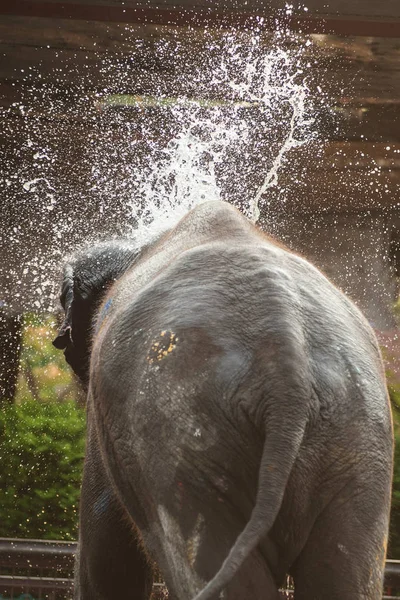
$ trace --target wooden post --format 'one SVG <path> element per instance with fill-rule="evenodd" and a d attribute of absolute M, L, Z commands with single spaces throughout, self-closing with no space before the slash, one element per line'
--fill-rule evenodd
<path fill-rule="evenodd" d="M 15 394 L 19 368 L 19 361 L 21 348 L 22 332 L 22 315 L 11 315 L 4 310 L 0 309 L 0 403 L 3 404 L 13 402 Z"/>

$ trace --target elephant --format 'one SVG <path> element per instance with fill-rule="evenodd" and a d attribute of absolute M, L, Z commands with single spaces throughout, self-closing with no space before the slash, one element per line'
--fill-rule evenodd
<path fill-rule="evenodd" d="M 156 564 L 173 600 L 276 600 L 286 574 L 293 575 L 296 600 L 380 600 L 388 532 L 393 454 L 392 422 L 381 355 L 374 333 L 359 309 L 312 264 L 260 230 L 234 207 L 222 201 L 208 201 L 193 208 L 177 224 L 142 246 L 133 239 L 105 241 L 76 253 L 65 264 L 61 300 L 66 317 L 54 342 L 87 389 L 87 444 L 80 505 L 79 545 L 75 578 L 75 600 L 149 599 Z"/>

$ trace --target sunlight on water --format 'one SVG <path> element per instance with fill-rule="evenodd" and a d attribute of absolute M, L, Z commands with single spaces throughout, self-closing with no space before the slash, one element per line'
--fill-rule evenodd
<path fill-rule="evenodd" d="M 244 39 L 227 33 L 217 47 L 218 60 L 202 66 L 210 76 L 207 87 L 208 97 L 222 96 L 221 100 L 208 101 L 182 96 L 176 99 L 166 98 L 158 103 L 157 122 L 161 121 L 174 132 L 170 139 L 155 138 L 154 124 L 144 116 L 139 139 L 128 136 L 119 148 L 123 155 L 130 155 L 129 169 L 123 183 L 127 203 L 131 208 L 136 235 L 145 240 L 146 235 L 170 225 L 197 204 L 207 200 L 226 200 L 236 205 L 255 222 L 258 218 L 260 209 L 270 188 L 279 184 L 278 173 L 283 159 L 288 150 L 312 140 L 314 121 L 311 96 L 301 64 L 301 51 L 281 48 L 277 38 L 273 48 L 267 50 L 258 36 L 250 35 Z M 107 153 L 102 147 L 100 161 L 102 165 L 95 169 L 96 187 L 102 190 L 103 196 L 113 196 L 118 193 L 112 173 L 116 165 L 105 165 L 103 158 Z M 138 152 L 132 153 L 126 146 L 134 144 Z M 146 169 L 142 168 L 143 156 L 146 156 Z"/>
<path fill-rule="evenodd" d="M 256 33 L 218 33 L 207 32 L 193 40 L 159 39 L 151 45 L 150 59 L 170 68 L 149 73 L 149 68 L 136 69 L 134 80 L 127 57 L 110 56 L 102 59 L 100 77 L 104 77 L 104 91 L 88 94 L 89 81 L 82 80 L 81 87 L 61 99 L 55 84 L 27 86 L 24 99 L 10 110 L 25 139 L 2 182 L 8 199 L 9 244 L 6 250 L 8 257 L 0 273 L 6 304 L 43 310 L 54 306 L 62 256 L 89 241 L 115 235 L 135 236 L 139 244 L 176 223 L 191 207 L 207 200 L 226 200 L 237 206 L 255 222 L 261 211 L 268 210 L 269 189 L 279 187 L 279 172 L 288 150 L 313 140 L 316 130 L 314 100 L 309 88 L 309 73 L 304 55 L 311 43 L 308 39 L 294 40 L 286 32 L 263 38 Z M 138 55 L 143 56 L 142 41 L 135 39 Z M 62 83 L 62 70 L 74 65 L 58 66 Z"/>

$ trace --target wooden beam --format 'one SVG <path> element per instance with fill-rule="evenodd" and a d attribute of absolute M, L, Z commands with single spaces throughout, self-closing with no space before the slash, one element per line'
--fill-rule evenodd
<path fill-rule="evenodd" d="M 19 359 L 21 351 L 22 339 L 22 317 L 10 314 L 5 309 L 0 307 L 0 407 L 5 408 L 7 404 L 12 403 L 14 398 L 19 370 Z"/>
<path fill-rule="evenodd" d="M 174 46 L 162 54 L 156 51 L 153 40 L 144 40 L 139 44 L 136 39 L 127 32 L 124 44 L 118 51 L 118 44 L 108 40 L 105 30 L 103 42 L 94 47 L 80 46 L 73 31 L 68 34 L 55 32 L 51 42 L 50 26 L 44 30 L 44 43 L 40 45 L 38 39 L 38 18 L 30 36 L 24 44 L 25 28 L 9 27 L 15 37 L 14 43 L 0 25 L 0 53 L 3 57 L 0 68 L 0 80 L 37 86 L 44 82 L 48 84 L 81 86 L 81 90 L 108 90 L 112 93 L 149 94 L 159 92 L 170 96 L 179 94 L 209 97 L 210 92 L 207 68 L 212 68 L 212 60 L 218 60 L 218 55 L 212 58 L 207 45 L 198 40 L 191 44 L 181 43 L 177 52 L 173 51 Z M 331 104 L 356 105 L 361 108 L 366 104 L 396 104 L 400 96 L 400 41 L 364 38 L 362 43 L 353 44 L 351 40 L 344 40 L 342 45 L 338 45 L 337 38 L 316 39 L 316 45 L 303 55 L 304 75 L 316 98 L 320 95 L 316 87 L 323 89 L 325 101 Z M 360 115 L 360 121 L 365 120 L 365 115 Z M 224 89 L 219 90 L 223 97 Z"/>
<path fill-rule="evenodd" d="M 204 35 L 199 29 L 192 32 L 181 31 L 171 27 L 162 27 L 153 25 L 133 24 L 127 25 L 126 23 L 94 21 L 88 22 L 83 20 L 61 19 L 7 15 L 3 15 L 0 21 L 0 44 L 9 44 L 31 46 L 53 49 L 68 49 L 116 52 L 128 52 L 135 48 L 135 43 L 139 40 L 147 45 L 161 38 L 166 41 L 173 39 L 183 42 L 188 39 L 198 42 L 200 37 L 204 40 Z M 0 1 L 0 15 L 2 9 Z"/>
<path fill-rule="evenodd" d="M 18 128 L 18 121 L 38 123 L 52 122 L 55 128 L 68 121 L 73 125 L 86 123 L 89 128 L 95 129 L 100 122 L 104 122 L 102 116 L 106 111 L 108 115 L 106 120 L 111 128 L 120 128 L 122 118 L 124 122 L 135 123 L 154 115 L 154 111 L 147 113 L 145 109 L 133 106 L 121 108 L 99 104 L 99 97 L 95 87 L 82 88 L 68 84 L 44 86 L 36 85 L 34 93 L 29 89 L 29 85 L 11 82 L 0 85 L 0 110 L 3 106 L 3 118 L 8 120 L 10 126 Z M 357 140 L 363 145 L 367 142 L 389 146 L 400 142 L 400 103 L 375 104 L 369 105 L 332 105 L 336 110 L 336 116 L 332 116 L 333 111 L 324 109 L 322 113 L 315 113 L 315 130 L 319 132 L 319 138 L 327 142 L 342 142 L 349 139 L 352 145 Z M 186 95 L 188 91 L 170 81 L 164 81 L 163 89 L 166 96 Z M 136 89 L 131 92 L 136 96 L 153 97 L 145 87 L 151 88 L 151 81 L 142 81 L 142 88 L 138 79 L 134 78 Z M 192 97 L 208 99 L 213 103 L 213 96 L 206 94 Z M 243 112 L 248 110 L 247 119 L 251 119 L 252 108 L 243 108 Z M 118 119 L 113 118 L 113 113 L 120 115 Z M 22 116 L 20 105 L 24 107 Z M 257 111 L 253 117 L 257 119 Z M 16 122 L 11 126 L 11 120 Z"/>
<path fill-rule="evenodd" d="M 385 18 L 389 19 L 400 18 L 400 8 L 398 0 L 354 0 L 350 2 L 346 0 L 307 0 L 306 4 L 303 0 L 293 0 L 289 3 L 285 0 L 156 0 L 35 0 L 23 0 L 30 5 L 41 5 L 45 3 L 53 5 L 73 6 L 77 5 L 87 7 L 93 6 L 118 7 L 123 9 L 130 8 L 142 8 L 146 6 L 169 9 L 178 7 L 185 10 L 210 10 L 215 9 L 227 12 L 241 12 L 241 6 L 245 6 L 249 13 L 261 10 L 272 12 L 282 11 L 291 12 L 295 14 L 309 12 L 321 15 L 353 17 L 354 18 Z M 22 0 L 14 0 L 14 5 Z"/>
<path fill-rule="evenodd" d="M 376 143 L 357 140 L 359 141 L 340 141 L 314 142 L 291 150 L 286 156 L 285 162 L 287 166 L 285 170 L 292 170 L 306 169 L 311 173 L 351 171 L 355 178 L 355 172 L 363 171 L 370 174 L 377 168 L 388 173 L 394 173 L 397 180 L 400 175 L 400 142 L 394 143 Z"/>
<path fill-rule="evenodd" d="M 317 141 L 293 150 L 286 155 L 279 171 L 278 187 L 271 188 L 265 196 L 275 210 L 302 211 L 359 211 L 387 209 L 399 209 L 398 191 L 400 184 L 400 139 L 397 143 L 325 142 Z M 27 132 L 31 132 L 32 148 L 45 144 L 50 153 L 57 152 L 58 161 L 47 166 L 49 177 L 57 182 L 56 189 L 86 189 L 85 194 L 79 194 L 79 202 L 87 203 L 86 195 L 91 196 L 84 182 L 88 180 L 93 158 L 93 149 L 100 146 L 107 155 L 109 147 L 126 149 L 125 139 L 128 134 L 130 140 L 141 139 L 140 119 L 146 119 L 146 114 L 136 115 L 138 127 L 132 127 L 129 132 L 118 123 L 113 127 L 108 120 L 77 122 L 73 120 L 40 121 L 35 117 L 32 129 L 26 119 L 16 117 L 10 124 L 8 137 L 0 137 L 6 168 L 5 177 L 11 179 L 21 162 L 28 167 L 34 152 L 27 146 L 21 151 Z M 14 194 L 10 193 L 3 200 L 10 214 L 16 215 L 11 219 L 18 218 L 22 205 L 25 211 L 29 210 L 26 195 L 20 183 L 13 180 L 16 186 L 15 193 L 21 197 L 21 204 L 17 205 Z M 250 162 L 258 161 L 263 155 L 270 156 L 269 140 L 267 136 L 264 142 L 260 137 L 255 156 L 250 156 Z M 153 141 L 163 147 L 163 126 L 153 129 Z M 76 206 L 66 198 L 63 211 L 76 211 Z M 270 165 L 263 163 L 257 167 L 257 174 L 266 173 Z M 115 160 L 110 162 L 111 171 L 118 170 Z M 29 225 L 29 219 L 25 219 L 22 224 Z M 132 117 L 132 126 L 136 120 Z"/>
<path fill-rule="evenodd" d="M 153 0 L 145 5 L 129 0 L 117 5 L 110 0 L 82 0 L 78 3 L 58 0 L 14 0 L 10 2 L 3 2 L 0 7 L 0 14 L 95 21 L 153 24 L 186 27 L 210 27 L 225 28 L 273 30 L 284 28 L 303 33 L 329 33 L 339 35 L 345 35 L 391 37 L 400 37 L 400 7 L 397 0 L 392 0 L 363 2 L 359 0 L 351 3 L 343 0 L 332 0 L 321 7 L 321 3 L 316 0 L 311 0 L 310 9 L 306 12 L 296 0 L 294 12 L 286 10 L 283 0 L 248 0 L 242 10 L 234 8 L 231 1 L 217 0 L 212 3 L 208 0 L 181 0 L 177 7 L 175 3 L 165 1 L 162 8 Z"/>
<path fill-rule="evenodd" d="M 362 171 L 355 173 L 350 170 L 346 172 L 338 171 L 316 173 L 305 171 L 301 173 L 297 173 L 295 182 L 292 174 L 282 173 L 278 181 L 278 187 L 269 189 L 261 203 L 262 207 L 274 213 L 294 214 L 298 211 L 309 213 L 323 213 L 327 212 L 346 213 L 356 212 L 365 213 L 371 213 L 386 210 L 399 210 L 397 199 L 397 193 L 400 183 L 400 173 L 397 171 L 391 174 L 385 173 L 374 175 Z M 312 176 L 312 180 L 308 179 Z"/>
<path fill-rule="evenodd" d="M 377 211 L 390 208 L 399 210 L 398 193 L 400 182 L 400 143 L 392 144 L 358 142 L 332 142 L 324 143 L 314 142 L 289 152 L 279 173 L 278 188 L 271 188 L 266 196 L 277 210 L 281 205 L 282 210 L 293 211 L 299 209 L 303 211 L 334 211 L 338 212 L 355 211 Z"/>

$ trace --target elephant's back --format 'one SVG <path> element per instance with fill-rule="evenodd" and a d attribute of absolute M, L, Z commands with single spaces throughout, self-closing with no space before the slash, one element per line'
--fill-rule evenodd
<path fill-rule="evenodd" d="M 109 423 L 120 423 L 123 414 L 123 431 L 118 434 L 118 446 L 128 465 L 134 455 L 140 464 L 131 473 L 151 472 L 151 477 L 159 482 L 160 493 L 166 495 L 172 480 L 179 490 L 174 494 L 179 509 L 181 482 L 199 491 L 199 503 L 204 489 L 210 489 L 216 503 L 238 497 L 242 514 L 250 514 L 254 502 L 263 438 L 262 423 L 272 397 L 279 412 L 279 394 L 283 400 L 289 386 L 305 392 L 291 395 L 295 402 L 310 402 L 311 425 L 293 475 L 293 483 L 310 480 L 337 478 L 336 468 L 345 468 L 351 479 L 353 459 L 366 461 L 372 472 L 391 457 L 391 423 L 380 357 L 373 333 L 356 307 L 317 270 L 304 260 L 267 241 L 253 240 L 253 244 L 210 243 L 185 251 L 166 264 L 159 274 L 139 290 L 135 289 L 124 306 L 120 307 L 105 334 L 95 357 L 97 393 Z M 372 451 L 365 451 L 367 440 Z M 359 459 L 357 451 L 366 455 Z M 234 477 L 238 468 L 241 477 Z"/>
<path fill-rule="evenodd" d="M 136 359 L 137 336 L 147 335 L 141 346 L 147 362 L 160 362 L 169 356 L 177 356 L 177 348 L 186 342 L 186 356 L 191 356 L 196 365 L 203 358 L 208 362 L 210 353 L 216 356 L 228 352 L 232 355 L 252 356 L 257 348 L 282 347 L 291 352 L 303 354 L 314 366 L 315 376 L 319 375 L 317 366 L 330 363 L 339 373 L 345 363 L 352 365 L 353 370 L 369 371 L 377 381 L 382 382 L 382 362 L 377 342 L 372 330 L 356 306 L 317 269 L 304 259 L 257 235 L 240 241 L 232 240 L 207 242 L 179 253 L 171 260 L 166 261 L 151 280 L 138 286 L 133 277 L 120 283 L 116 291 L 114 323 L 109 336 L 114 340 L 129 340 L 133 350 L 129 354 Z"/>
<path fill-rule="evenodd" d="M 198 380 L 202 372 L 209 379 L 217 378 L 218 385 L 226 386 L 228 395 L 239 380 L 249 376 L 254 368 L 266 378 L 272 373 L 279 372 L 289 380 L 294 377 L 309 378 L 313 387 L 322 395 L 331 397 L 335 403 L 346 402 L 349 394 L 363 393 L 365 411 L 387 410 L 386 392 L 380 352 L 372 330 L 358 309 L 317 269 L 305 260 L 257 234 L 244 239 L 207 242 L 181 252 L 164 264 L 155 277 L 141 286 L 124 281 L 120 284 L 123 290 L 112 325 L 105 339 L 105 344 L 121 364 L 128 362 L 127 368 L 142 378 L 148 371 L 154 379 L 157 373 L 170 368 L 170 377 L 186 381 L 192 372 Z"/>

